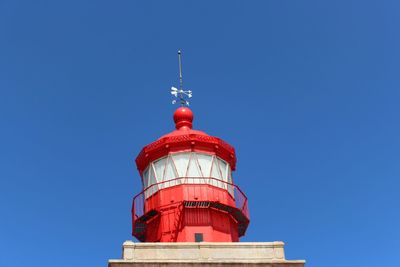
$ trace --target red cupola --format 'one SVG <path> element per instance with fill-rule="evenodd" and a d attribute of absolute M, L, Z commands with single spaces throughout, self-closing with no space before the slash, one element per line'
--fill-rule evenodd
<path fill-rule="evenodd" d="M 163 136 L 154 142 L 144 147 L 135 160 L 142 179 L 143 190 L 133 198 L 132 216 L 133 226 L 132 233 L 138 240 L 146 242 L 193 242 L 197 241 L 216 242 L 236 242 L 245 234 L 249 221 L 246 195 L 233 182 L 232 173 L 235 169 L 236 159 L 234 148 L 219 138 L 210 136 L 203 132 L 192 129 L 193 113 L 188 107 L 180 107 L 175 112 L 173 117 L 175 122 L 176 130 Z"/>

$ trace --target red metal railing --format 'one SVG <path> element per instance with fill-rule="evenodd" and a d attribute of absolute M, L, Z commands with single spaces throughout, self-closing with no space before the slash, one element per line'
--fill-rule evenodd
<path fill-rule="evenodd" d="M 237 185 L 218 179 L 210 177 L 205 178 L 201 177 L 181 177 L 157 183 L 146 188 L 133 198 L 132 209 L 133 228 L 136 220 L 148 212 L 159 207 L 154 205 L 160 204 L 156 201 L 153 202 L 152 199 L 156 198 L 162 189 L 168 189 L 182 185 L 181 190 L 182 195 L 185 198 L 189 196 L 198 195 L 201 201 L 216 201 L 227 202 L 225 204 L 232 206 L 238 209 L 249 219 L 249 214 L 247 200 L 246 196 Z M 185 200 L 194 200 L 192 199 L 182 199 Z M 229 194 L 225 194 L 227 190 Z M 147 203 L 144 199 L 148 199 Z"/>

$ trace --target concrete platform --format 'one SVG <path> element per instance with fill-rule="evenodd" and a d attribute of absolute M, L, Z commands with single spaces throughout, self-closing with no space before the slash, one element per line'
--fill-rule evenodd
<path fill-rule="evenodd" d="M 238 266 L 293 267 L 304 267 L 305 260 L 286 260 L 284 252 L 284 243 L 279 241 L 271 242 L 246 242 L 224 243 L 211 243 L 207 242 L 191 243 L 135 243 L 131 241 L 126 241 L 123 245 L 122 259 L 113 260 L 109 260 L 108 267 L 129 267 L 144 266 L 148 267 L 171 266 L 175 266 L 184 267 L 189 266 L 193 267 L 202 266 Z"/>

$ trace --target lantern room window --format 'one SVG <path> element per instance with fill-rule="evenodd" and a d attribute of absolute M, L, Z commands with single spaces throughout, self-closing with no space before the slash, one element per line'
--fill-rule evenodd
<path fill-rule="evenodd" d="M 215 155 L 193 152 L 186 152 L 184 153 L 174 153 L 150 163 L 149 165 L 143 173 L 142 179 L 144 188 L 146 189 L 145 194 L 146 198 L 158 191 L 160 189 L 184 183 L 189 184 L 210 184 L 214 186 L 226 189 L 233 195 L 233 188 L 230 184 L 232 183 L 231 169 L 228 163 Z"/>

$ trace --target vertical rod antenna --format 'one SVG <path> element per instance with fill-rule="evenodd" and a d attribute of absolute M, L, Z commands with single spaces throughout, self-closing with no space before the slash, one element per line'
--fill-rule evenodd
<path fill-rule="evenodd" d="M 180 94 L 181 106 L 184 106 L 185 102 L 183 98 L 183 92 L 182 94 L 183 89 L 183 85 L 182 68 L 181 51 L 182 50 L 178 50 L 178 54 L 179 68 L 179 78 Z"/>
<path fill-rule="evenodd" d="M 182 71 L 182 67 L 181 52 L 182 51 L 178 50 L 178 54 L 179 68 L 179 75 L 180 85 L 180 89 L 183 90 L 183 84 Z"/>

